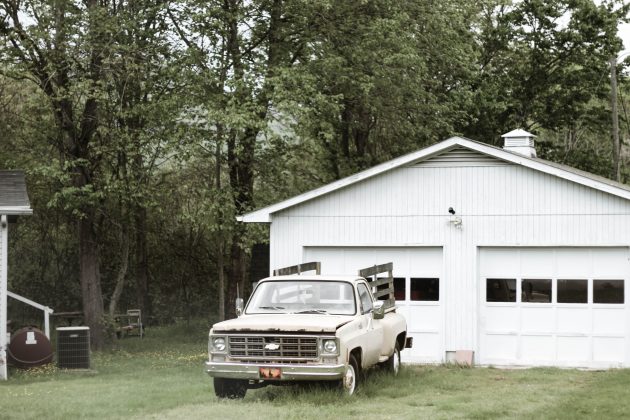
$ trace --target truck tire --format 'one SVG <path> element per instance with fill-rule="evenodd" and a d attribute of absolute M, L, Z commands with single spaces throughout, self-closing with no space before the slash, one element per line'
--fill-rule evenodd
<path fill-rule="evenodd" d="M 393 353 L 388 360 L 383 363 L 383 367 L 394 376 L 398 375 L 400 371 L 401 363 L 399 344 L 397 342 Z"/>
<path fill-rule="evenodd" d="M 354 394 L 359 380 L 359 370 L 357 362 L 354 356 L 350 355 L 348 364 L 346 372 L 340 383 L 341 388 L 344 394 L 350 396 Z"/>
<path fill-rule="evenodd" d="M 214 386 L 215 394 L 218 398 L 239 399 L 244 398 L 247 391 L 247 381 L 238 379 L 220 378 L 214 377 Z"/>

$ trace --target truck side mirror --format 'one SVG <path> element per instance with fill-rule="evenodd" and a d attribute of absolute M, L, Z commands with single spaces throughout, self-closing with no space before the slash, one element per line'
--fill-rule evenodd
<path fill-rule="evenodd" d="M 386 302 L 379 300 L 378 300 L 374 302 L 373 311 L 373 319 L 383 319 L 385 314 L 384 307 L 384 303 Z"/>
<path fill-rule="evenodd" d="M 235 303 L 236 313 L 237 317 L 240 317 L 242 315 L 244 307 L 244 302 L 243 298 L 236 298 Z"/>

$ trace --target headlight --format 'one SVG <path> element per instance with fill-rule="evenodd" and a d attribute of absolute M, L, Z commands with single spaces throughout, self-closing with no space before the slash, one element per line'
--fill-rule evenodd
<path fill-rule="evenodd" d="M 212 345 L 214 350 L 220 352 L 221 352 L 225 351 L 226 347 L 225 338 L 223 337 L 216 337 L 212 339 Z"/>
<path fill-rule="evenodd" d="M 323 341 L 323 350 L 327 353 L 337 354 L 337 345 L 336 340 L 332 339 L 328 339 Z"/>

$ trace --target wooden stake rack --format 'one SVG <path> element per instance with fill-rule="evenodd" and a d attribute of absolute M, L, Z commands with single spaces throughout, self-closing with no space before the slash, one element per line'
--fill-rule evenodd
<path fill-rule="evenodd" d="M 395 305 L 393 277 L 393 263 L 391 262 L 385 264 L 377 265 L 358 270 L 358 275 L 366 279 L 371 287 L 375 298 L 379 300 L 384 300 L 384 309 L 393 309 Z M 277 276 L 299 274 L 309 271 L 315 271 L 316 275 L 321 275 L 321 262 L 310 262 L 273 270 L 273 275 Z M 386 276 L 378 276 L 387 272 Z"/>
<path fill-rule="evenodd" d="M 321 262 L 309 262 L 305 263 L 296 265 L 282 268 L 274 270 L 273 273 L 274 276 L 290 275 L 295 274 L 300 274 L 303 272 L 311 271 L 315 271 L 317 276 L 321 274 Z"/>
<path fill-rule="evenodd" d="M 366 279 L 372 288 L 373 295 L 378 300 L 384 301 L 384 307 L 386 310 L 395 307 L 393 276 L 393 262 L 378 265 L 358 270 L 358 275 Z M 379 275 L 384 273 L 388 273 L 386 277 L 384 276 L 379 277 Z"/>

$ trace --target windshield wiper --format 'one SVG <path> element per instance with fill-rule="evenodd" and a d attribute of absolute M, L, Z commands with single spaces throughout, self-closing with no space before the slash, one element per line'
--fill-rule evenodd
<path fill-rule="evenodd" d="M 276 306 L 261 306 L 257 309 L 278 310 L 282 310 L 286 309 L 284 307 Z"/>
<path fill-rule="evenodd" d="M 324 314 L 328 315 L 328 313 L 326 310 L 320 309 L 308 309 L 310 310 L 306 310 L 295 312 L 293 313 L 295 314 Z"/>

